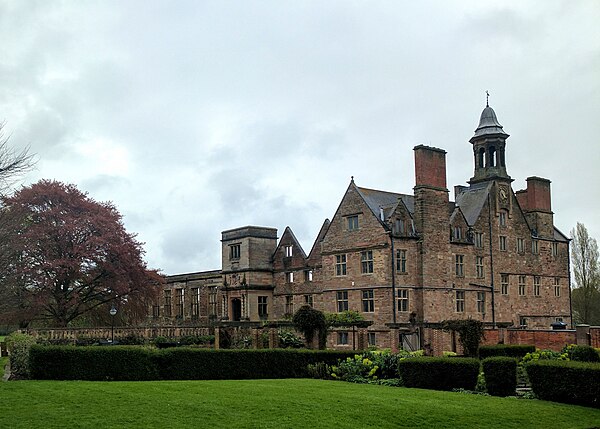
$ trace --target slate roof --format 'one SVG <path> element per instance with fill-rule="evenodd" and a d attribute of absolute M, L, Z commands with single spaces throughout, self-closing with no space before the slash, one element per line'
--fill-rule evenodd
<path fill-rule="evenodd" d="M 400 199 L 404 203 L 412 217 L 414 213 L 414 196 L 410 195 L 371 189 L 359 187 L 356 187 L 361 196 L 378 219 L 380 219 L 380 208 L 383 208 L 385 219 L 388 219 L 396 208 Z"/>
<path fill-rule="evenodd" d="M 469 226 L 474 225 L 480 215 L 481 211 L 487 200 L 488 195 L 492 186 L 492 182 L 481 182 L 483 183 L 474 184 L 467 188 L 464 188 L 464 191 L 457 196 L 455 204 L 460 208 Z"/>
<path fill-rule="evenodd" d="M 472 141 L 486 135 L 502 135 L 508 138 L 509 134 L 505 133 L 502 126 L 498 121 L 496 115 L 494 111 L 491 107 L 487 106 L 482 112 L 479 124 L 476 130 L 474 136 L 469 140 Z"/>

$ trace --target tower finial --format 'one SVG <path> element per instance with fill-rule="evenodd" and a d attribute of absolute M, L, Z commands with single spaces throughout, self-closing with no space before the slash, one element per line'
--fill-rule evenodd
<path fill-rule="evenodd" d="M 489 95 L 490 95 L 488 90 L 486 90 L 486 107 L 489 107 Z"/>

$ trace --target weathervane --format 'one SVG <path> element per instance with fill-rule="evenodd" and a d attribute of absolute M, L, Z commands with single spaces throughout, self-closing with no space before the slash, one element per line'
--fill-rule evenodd
<path fill-rule="evenodd" d="M 489 107 L 489 91 L 486 90 L 486 107 Z"/>

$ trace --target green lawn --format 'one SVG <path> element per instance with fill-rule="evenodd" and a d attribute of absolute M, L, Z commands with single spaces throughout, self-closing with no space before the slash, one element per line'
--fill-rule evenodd
<path fill-rule="evenodd" d="M 233 428 L 269 428 L 324 427 L 347 428 L 377 427 L 448 428 L 588 428 L 600 425 L 600 410 L 533 400 L 504 399 L 465 394 L 304 379 L 284 380 L 145 382 L 61 382 L 39 381 L 6 382 L 0 384 L 0 428 L 68 428 L 85 427 L 118 428 L 183 428 L 188 427 Z"/>

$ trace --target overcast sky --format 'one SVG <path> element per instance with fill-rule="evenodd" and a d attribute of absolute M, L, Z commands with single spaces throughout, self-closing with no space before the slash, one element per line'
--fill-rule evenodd
<path fill-rule="evenodd" d="M 485 90 L 491 91 L 490 103 L 508 135 L 506 162 L 515 190 L 526 188 L 526 177 L 539 176 L 552 180 L 552 207 L 556 226 L 567 235 L 579 220 L 600 240 L 600 1 L 431 2 L 373 1 L 52 1 L 0 0 L 0 118 L 14 148 L 30 145 L 39 158 L 37 168 L 25 178 L 24 185 L 44 178 L 73 183 L 99 201 L 113 201 L 124 217 L 126 228 L 144 242 L 149 266 L 172 274 L 220 268 L 220 232 L 247 224 L 283 228 L 290 226 L 308 253 L 324 219 L 332 217 L 353 175 L 358 186 L 411 194 L 414 184 L 413 146 L 423 144 L 446 149 L 448 187 L 465 183 L 473 174 L 471 138 L 485 104 Z"/>

